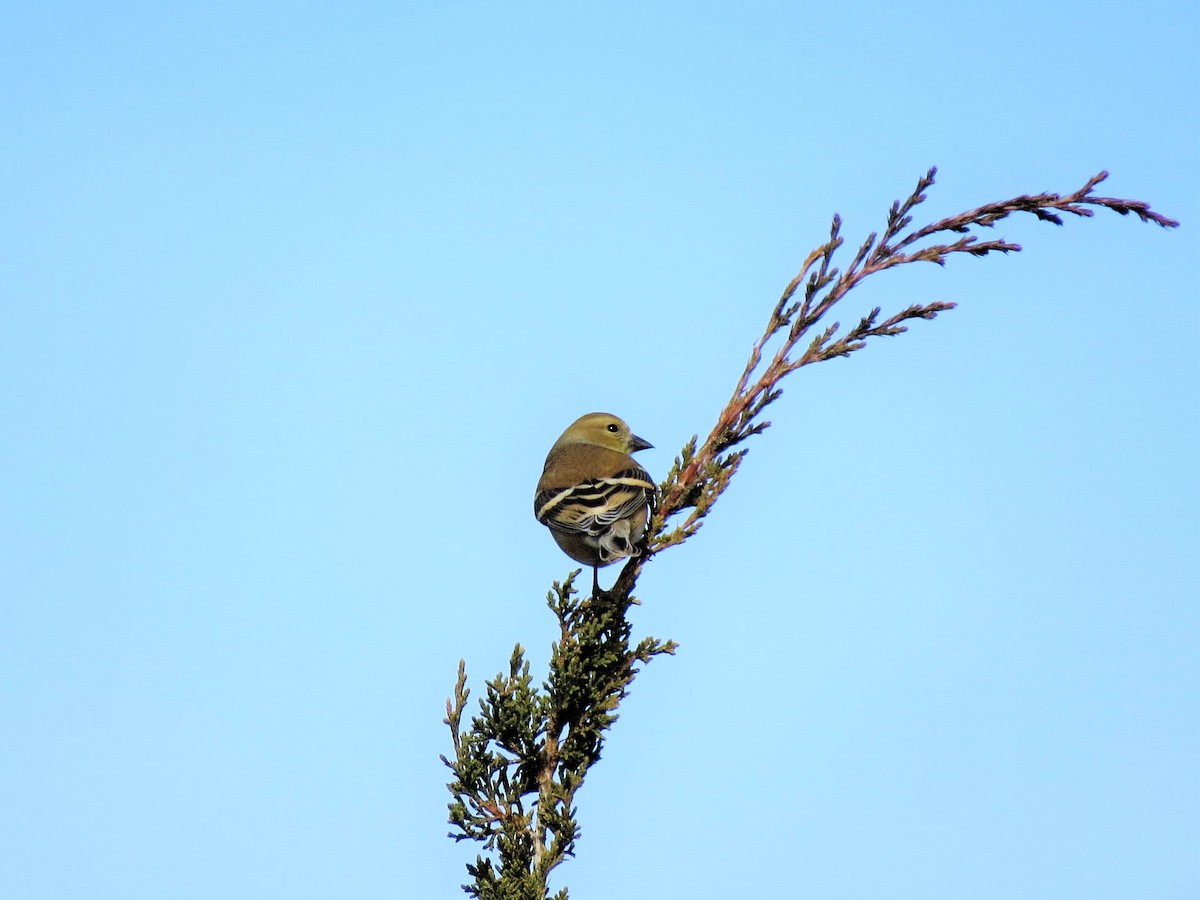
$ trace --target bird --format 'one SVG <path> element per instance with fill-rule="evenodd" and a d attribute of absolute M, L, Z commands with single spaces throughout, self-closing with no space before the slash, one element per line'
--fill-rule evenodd
<path fill-rule="evenodd" d="M 636 435 L 622 419 L 609 413 L 595 412 L 580 417 L 563 432 L 549 451 L 535 492 L 534 511 L 536 519 L 548 528 L 560 548 L 571 558 L 593 568 L 593 596 L 599 596 L 598 569 L 622 559 L 640 555 L 656 488 L 654 480 L 629 454 L 654 446 Z"/>

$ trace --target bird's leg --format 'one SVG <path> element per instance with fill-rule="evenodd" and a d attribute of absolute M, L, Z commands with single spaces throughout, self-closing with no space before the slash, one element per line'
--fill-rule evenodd
<path fill-rule="evenodd" d="M 598 567 L 593 567 L 593 599 L 598 599 L 600 595 L 600 588 L 598 582 Z"/>

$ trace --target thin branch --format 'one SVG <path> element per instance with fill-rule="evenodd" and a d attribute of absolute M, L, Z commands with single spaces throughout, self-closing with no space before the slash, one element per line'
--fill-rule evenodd
<path fill-rule="evenodd" d="M 1093 191 L 1109 174 L 1101 171 L 1073 193 L 1025 195 L 990 204 L 911 230 L 913 210 L 926 200 L 926 192 L 935 182 L 936 168 L 931 168 L 907 199 L 892 204 L 882 236 L 870 233 L 842 274 L 832 267 L 833 255 L 842 245 L 840 217 L 834 215 L 829 241 L 812 250 L 776 305 L 761 338 L 753 346 L 745 368 L 708 437 L 697 447 L 691 443 L 663 484 L 652 528 L 650 553 L 629 563 L 618 582 L 618 589 L 631 590 L 638 572 L 650 556 L 693 535 L 741 461 L 741 454 L 728 454 L 731 449 L 771 425 L 760 416 L 781 394 L 780 380 L 803 366 L 850 354 L 865 347 L 868 339 L 903 334 L 908 320 L 932 319 L 956 304 L 940 301 L 910 305 L 879 321 L 883 311 L 878 307 L 845 331 L 837 321 L 825 326 L 823 321 L 834 306 L 867 277 L 900 265 L 923 261 L 943 265 L 954 254 L 983 255 L 1021 251 L 1020 245 L 1001 239 L 982 240 L 971 230 L 991 227 L 1013 213 L 1024 212 L 1051 223 L 1064 224 L 1059 212 L 1090 218 L 1095 208 L 1136 215 L 1143 221 L 1174 229 L 1179 224 L 1141 201 L 1093 196 Z M 763 350 L 768 341 L 785 328 L 788 333 L 771 360 L 763 364 Z M 670 533 L 666 531 L 669 520 L 690 510 L 688 517 Z M 807 285 L 802 303 L 788 305 L 801 283 Z M 928 240 L 944 234 L 962 235 L 950 242 L 924 244 Z"/>

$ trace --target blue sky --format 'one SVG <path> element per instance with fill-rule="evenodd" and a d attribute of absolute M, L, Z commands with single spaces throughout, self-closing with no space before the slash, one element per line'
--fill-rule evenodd
<path fill-rule="evenodd" d="M 578 798 L 583 838 L 559 879 L 576 897 L 1099 898 L 1200 897 L 1200 496 L 1197 13 L 1178 4 L 1016 3 L 936 9 L 890 5 L 690 4 L 69 4 L 11 7 L 0 40 L 0 468 L 0 635 L 0 895 L 16 898 L 455 898 L 474 849 L 446 840 L 443 704 L 462 656 L 477 690 L 520 641 L 541 666 L 555 631 L 544 592 L 572 568 L 529 511 L 547 447 L 579 413 L 615 411 L 657 446 L 640 460 L 660 476 L 689 435 L 708 432 L 779 292 L 838 211 L 854 244 L 931 164 L 941 170 L 922 220 L 1025 192 L 1073 190 L 1102 167 L 1113 172 L 1101 193 L 1147 200 L 1185 224 L 1173 233 L 1108 214 L 1056 227 L 1015 219 L 997 229 L 1024 253 L 888 273 L 867 283 L 845 313 L 943 298 L 961 307 L 894 339 L 794 375 L 734 484 L 697 539 L 656 559 L 642 576 L 634 629 L 682 644 L 639 676 L 601 761 Z"/>

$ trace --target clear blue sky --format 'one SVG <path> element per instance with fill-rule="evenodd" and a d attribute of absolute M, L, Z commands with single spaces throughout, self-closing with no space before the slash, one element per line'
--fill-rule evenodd
<path fill-rule="evenodd" d="M 9 5 L 0 37 L 0 642 L 0 897 L 34 900 L 457 897 L 475 848 L 446 840 L 443 704 L 462 656 L 477 690 L 521 641 L 540 667 L 555 633 L 544 592 L 572 567 L 531 515 L 531 496 L 547 446 L 581 412 L 612 410 L 658 446 L 640 459 L 660 476 L 691 433 L 708 431 L 776 297 L 837 210 L 859 240 L 933 163 L 941 169 L 923 218 L 1026 192 L 1071 190 L 1107 167 L 1106 194 L 1147 200 L 1185 224 L 1173 233 L 1110 214 L 1056 228 L 1023 219 L 999 227 L 1024 253 L 887 274 L 863 290 L 856 307 L 952 299 L 960 308 L 901 337 L 795 375 L 731 489 L 696 540 L 653 561 L 641 581 L 634 629 L 682 644 L 639 676 L 601 761 L 578 798 L 583 838 L 559 880 L 577 898 L 1200 898 L 1200 367 L 1198 15 L 1193 4 L 1041 3 L 954 6 L 751 4 L 46 4 Z"/>

